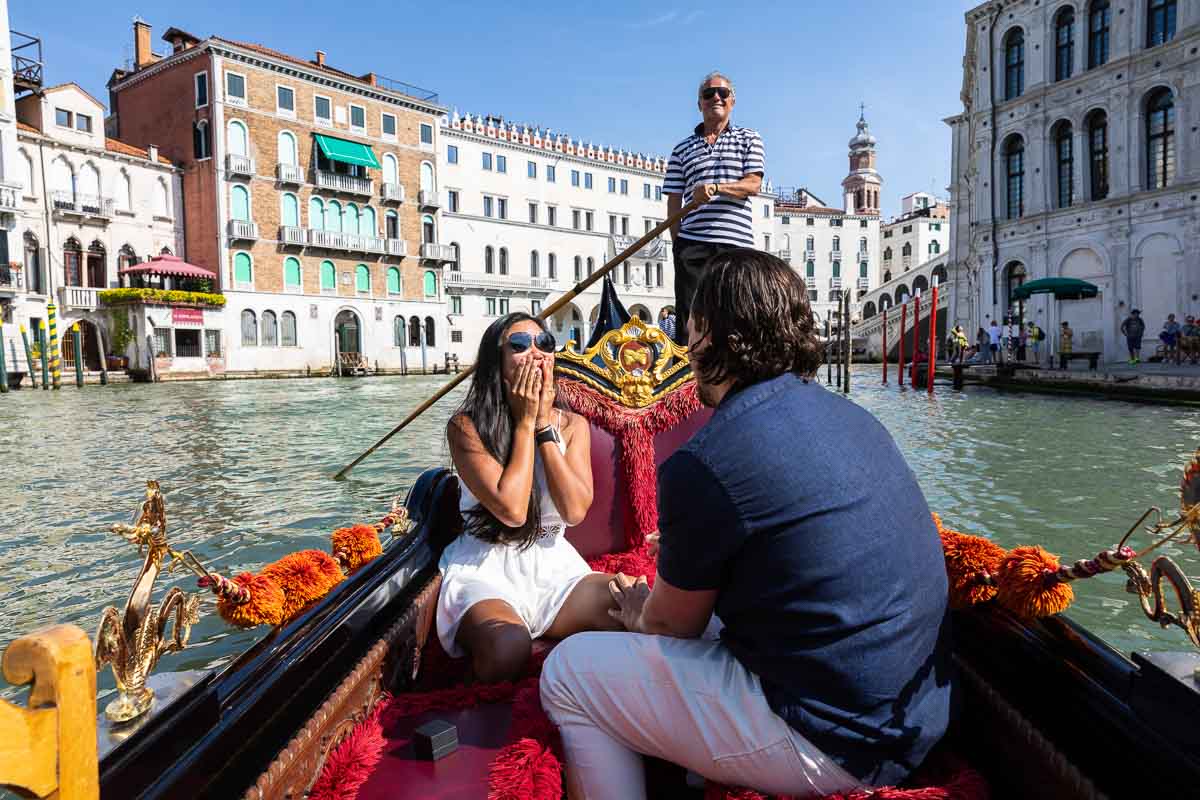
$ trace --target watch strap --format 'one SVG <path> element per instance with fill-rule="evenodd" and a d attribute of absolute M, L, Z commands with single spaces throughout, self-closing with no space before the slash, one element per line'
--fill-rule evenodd
<path fill-rule="evenodd" d="M 557 430 L 552 425 L 548 425 L 543 428 L 535 431 L 535 443 L 539 445 L 549 442 L 558 443 L 560 440 Z"/>

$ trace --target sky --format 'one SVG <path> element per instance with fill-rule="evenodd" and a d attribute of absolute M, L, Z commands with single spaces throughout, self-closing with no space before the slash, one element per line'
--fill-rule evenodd
<path fill-rule="evenodd" d="M 760 131 L 767 151 L 767 175 L 774 185 L 805 186 L 828 205 L 841 206 L 841 181 L 848 172 L 847 141 L 854 135 L 861 102 L 877 144 L 877 167 L 883 179 L 882 205 L 885 218 L 897 214 L 901 196 L 919 190 L 945 195 L 950 166 L 950 135 L 942 119 L 959 112 L 965 11 L 978 2 L 939 0 L 915 5 L 884 0 L 861 0 L 849 5 L 811 0 L 747 4 L 698 0 L 650 5 L 613 0 L 606 3 L 466 3 L 441 0 L 421 4 L 367 0 L 323 6 L 334 13 L 314 13 L 307 2 L 209 0 L 206 4 L 142 1 L 8 0 L 11 28 L 43 38 L 46 85 L 73 81 L 107 104 L 107 76 L 132 58 L 132 19 L 138 15 L 152 25 L 155 51 L 168 52 L 162 33 L 172 25 L 203 38 L 211 34 L 258 43 L 305 59 L 324 49 L 328 64 L 360 75 L 370 71 L 438 92 L 441 104 L 464 113 L 488 113 L 553 129 L 587 141 L 663 156 L 699 121 L 694 92 L 703 76 L 716 69 L 732 77 L 737 93 L 734 121 Z"/>

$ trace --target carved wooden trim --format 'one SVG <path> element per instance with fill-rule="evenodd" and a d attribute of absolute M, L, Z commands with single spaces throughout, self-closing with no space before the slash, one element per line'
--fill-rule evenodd
<path fill-rule="evenodd" d="M 409 638 L 415 638 L 418 661 L 420 649 L 427 637 L 440 585 L 440 574 L 429 581 L 401 616 L 371 648 L 245 793 L 242 800 L 300 800 L 306 796 L 319 775 L 329 754 L 353 731 L 354 727 L 369 715 L 383 693 L 385 664 L 395 648 Z"/>

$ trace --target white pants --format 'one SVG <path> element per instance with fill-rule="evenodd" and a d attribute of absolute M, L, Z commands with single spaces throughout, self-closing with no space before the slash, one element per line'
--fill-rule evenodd
<path fill-rule="evenodd" d="M 758 677 L 742 666 L 727 648 L 716 641 L 614 632 L 591 632 L 572 635 L 557 646 L 544 665 L 540 683 L 543 706 L 562 734 L 568 767 L 587 799 L 613 798 L 636 800 L 647 797 L 641 754 L 663 758 L 720 783 L 801 797 L 820 796 L 855 788 L 859 783 L 773 712 L 765 700 Z"/>

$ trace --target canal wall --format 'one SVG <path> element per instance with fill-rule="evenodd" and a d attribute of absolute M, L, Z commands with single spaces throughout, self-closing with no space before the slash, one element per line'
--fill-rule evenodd
<path fill-rule="evenodd" d="M 1071 394 L 1100 395 L 1126 400 L 1156 402 L 1200 402 L 1200 371 L 1188 373 L 1149 372 L 1139 373 L 1124 369 L 1102 368 L 1095 371 L 1072 369 L 1067 370 L 1017 369 L 1010 374 L 990 366 L 971 367 L 965 370 L 965 382 L 997 389 Z M 948 367 L 938 367 L 936 375 L 952 381 L 952 370 Z"/>

